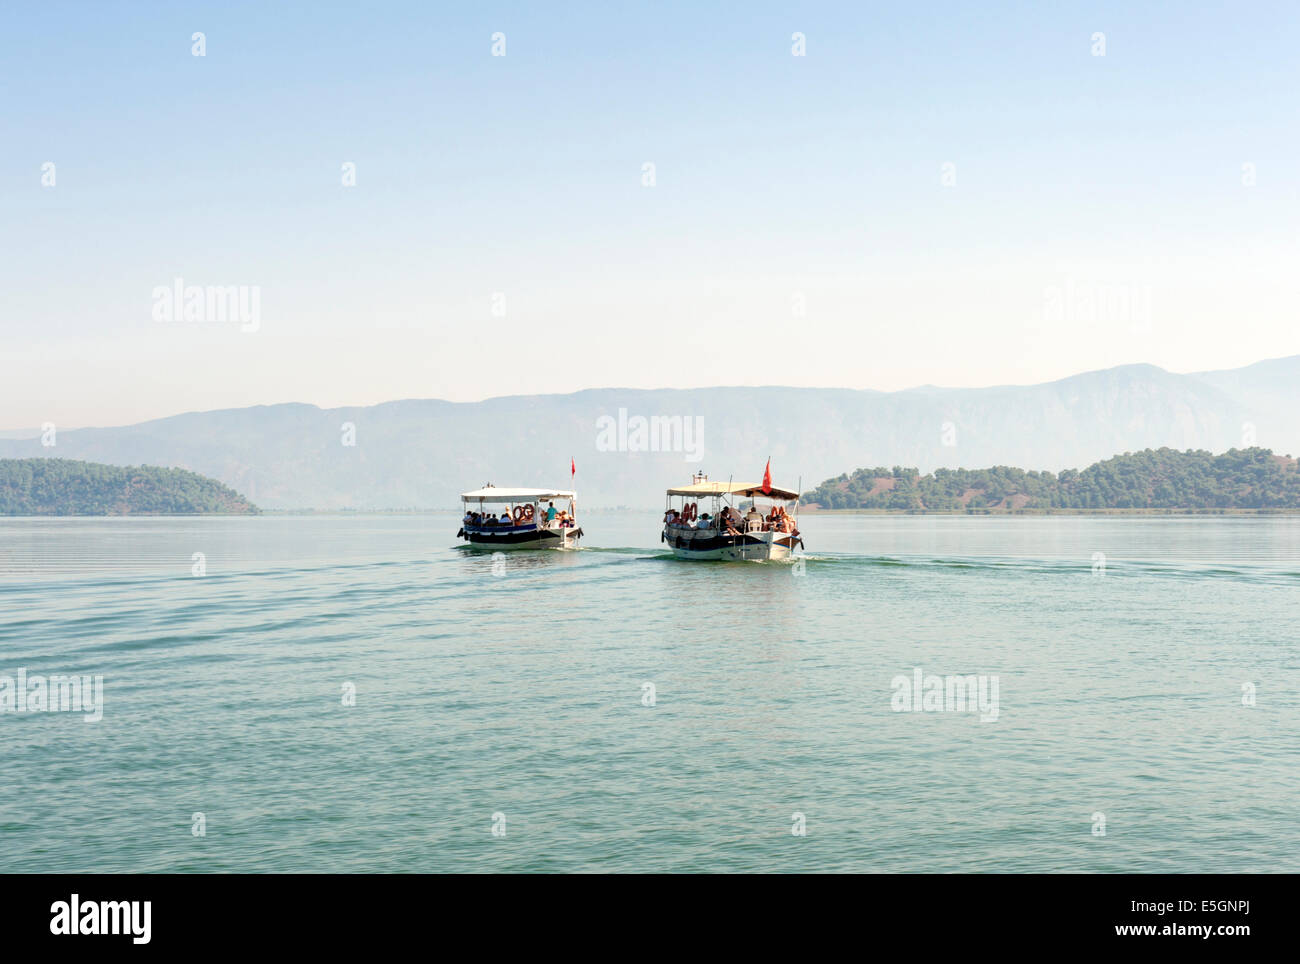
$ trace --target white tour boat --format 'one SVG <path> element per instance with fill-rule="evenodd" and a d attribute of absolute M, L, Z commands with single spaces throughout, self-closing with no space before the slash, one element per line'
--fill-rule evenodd
<path fill-rule="evenodd" d="M 461 497 L 465 510 L 462 527 L 457 536 L 465 539 L 473 546 L 503 550 L 540 548 L 573 549 L 583 534 L 575 519 L 576 493 L 568 490 L 520 488 L 499 488 L 489 484 L 483 488 L 463 493 Z M 494 511 L 494 506 L 505 506 L 505 511 L 499 514 Z M 554 505 L 557 500 L 568 504 L 562 508 Z"/>
<path fill-rule="evenodd" d="M 796 547 L 804 547 L 796 524 L 799 493 L 772 485 L 712 482 L 702 473 L 694 476 L 691 485 L 668 489 L 664 526 L 661 538 L 678 558 L 700 560 L 724 560 L 775 561 L 788 560 Z M 735 506 L 732 500 L 749 499 L 749 505 Z M 680 506 L 674 506 L 674 499 L 681 499 Z"/>

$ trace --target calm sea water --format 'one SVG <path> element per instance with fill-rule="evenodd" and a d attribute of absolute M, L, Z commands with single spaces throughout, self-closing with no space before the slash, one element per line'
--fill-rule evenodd
<path fill-rule="evenodd" d="M 513 553 L 503 559 L 454 546 L 454 515 L 0 521 L 0 674 L 103 674 L 103 720 L 94 724 L 73 713 L 1 713 L 0 871 L 1300 871 L 1300 518 L 804 517 L 807 562 L 801 566 L 678 562 L 659 550 L 657 513 L 586 516 L 587 548 L 575 553 Z M 998 676 L 998 719 L 960 711 L 893 712 L 892 680 L 922 672 Z M 1255 706 L 1242 705 L 1244 683 L 1255 684 Z M 194 553 L 203 553 L 207 575 L 193 576 Z M 195 813 L 204 814 L 206 836 L 193 835 Z M 791 833 L 803 813 L 806 836 Z"/>

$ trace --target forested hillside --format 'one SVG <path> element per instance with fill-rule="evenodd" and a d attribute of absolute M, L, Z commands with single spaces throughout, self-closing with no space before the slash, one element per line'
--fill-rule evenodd
<path fill-rule="evenodd" d="M 1294 459 L 1258 447 L 1232 450 L 1217 456 L 1207 451 L 1160 448 L 1119 455 L 1080 470 L 1070 469 L 1057 473 L 1000 466 L 984 469 L 940 469 L 922 476 L 917 469 L 900 467 L 861 469 L 826 481 L 803 497 L 803 502 L 829 509 L 879 509 L 912 511 L 1110 509 L 1214 510 L 1219 509 L 1300 509 L 1300 472 Z"/>
<path fill-rule="evenodd" d="M 134 514 L 254 514 L 259 510 L 238 493 L 218 481 L 186 470 L 148 466 L 121 467 L 66 459 L 35 458 L 18 460 L 0 459 L 0 515 L 111 515 Z"/>

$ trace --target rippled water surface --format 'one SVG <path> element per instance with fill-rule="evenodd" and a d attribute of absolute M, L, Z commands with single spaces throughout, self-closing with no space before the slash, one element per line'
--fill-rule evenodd
<path fill-rule="evenodd" d="M 67 713 L 1 712 L 0 871 L 878 870 L 883 871 L 1300 871 L 1300 519 L 1283 517 L 1116 518 L 804 516 L 804 565 L 683 563 L 660 551 L 656 514 L 588 514 L 584 550 L 491 555 L 455 547 L 453 515 L 0 520 L 0 674 L 102 674 L 103 720 Z M 967 712 L 893 712 L 891 681 L 919 666 L 924 673 L 997 675 L 998 719 Z M 806 837 L 790 833 L 796 812 L 806 817 Z M 193 814 L 205 815 L 206 836 L 193 836 Z"/>

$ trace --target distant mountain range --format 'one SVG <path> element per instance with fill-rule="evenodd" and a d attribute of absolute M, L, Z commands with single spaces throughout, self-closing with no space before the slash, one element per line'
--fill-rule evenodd
<path fill-rule="evenodd" d="M 699 469 L 716 479 L 757 482 L 770 454 L 775 483 L 806 488 L 862 465 L 968 468 L 1002 465 L 1052 471 L 1088 465 L 1123 452 L 1154 448 L 1225 450 L 1260 445 L 1280 454 L 1300 453 L 1300 355 L 1230 370 L 1178 375 L 1150 365 L 1127 365 L 1037 385 L 960 389 L 927 387 L 888 393 L 866 390 L 775 387 L 674 390 L 594 389 L 565 395 L 509 396 L 471 404 L 417 399 L 326 410 L 302 403 L 183 414 L 123 427 L 57 431 L 55 446 L 44 447 L 40 438 L 0 439 L 0 458 L 61 457 L 121 465 L 144 464 L 184 468 L 218 479 L 267 509 L 454 508 L 459 492 L 483 485 L 568 486 L 571 455 L 583 505 L 657 507 L 667 486 L 686 482 Z"/>

